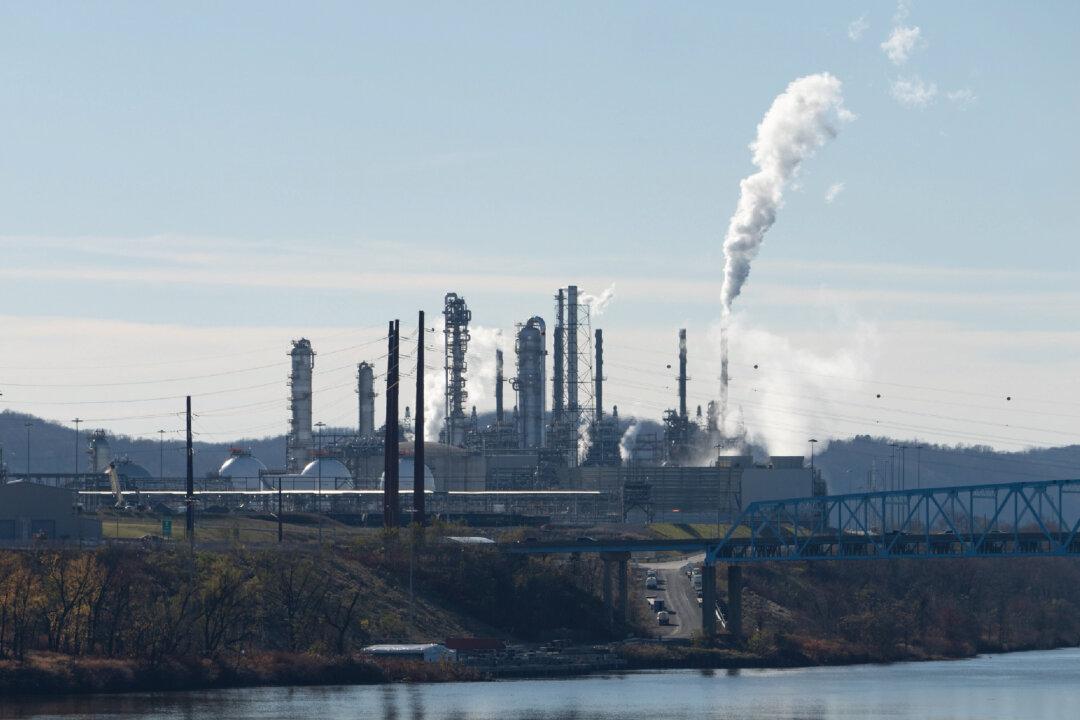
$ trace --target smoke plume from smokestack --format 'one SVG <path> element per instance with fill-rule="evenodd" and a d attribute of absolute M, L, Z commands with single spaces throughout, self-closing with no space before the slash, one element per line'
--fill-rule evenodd
<path fill-rule="evenodd" d="M 751 262 L 756 256 L 766 233 L 774 223 L 787 185 L 798 173 L 802 162 L 838 133 L 838 123 L 853 119 L 853 115 L 844 107 L 840 81 L 827 72 L 796 79 L 776 98 L 758 126 L 756 138 L 752 144 L 753 162 L 760 170 L 740 181 L 741 194 L 735 211 L 730 220 L 724 243 L 725 262 L 722 295 L 723 315 L 727 317 L 749 274 Z"/>
<path fill-rule="evenodd" d="M 803 161 L 838 133 L 838 123 L 854 119 L 853 115 L 844 107 L 840 81 L 827 72 L 796 79 L 776 98 L 758 126 L 756 139 L 750 146 L 758 171 L 742 180 L 740 196 L 724 240 L 725 263 L 722 290 L 720 420 L 723 433 L 728 417 L 728 354 L 727 331 L 732 305 L 749 276 L 751 262 L 756 256 L 767 232 L 775 222 L 787 184 L 796 177 Z"/>

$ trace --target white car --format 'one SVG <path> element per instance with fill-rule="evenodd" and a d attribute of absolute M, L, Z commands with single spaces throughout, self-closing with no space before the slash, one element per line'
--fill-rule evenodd
<path fill-rule="evenodd" d="M 645 588 L 648 590 L 653 590 L 657 589 L 658 585 L 656 577 L 651 576 L 646 578 L 645 583 Z"/>
<path fill-rule="evenodd" d="M 656 618 L 659 625 L 670 625 L 670 616 L 668 612 L 664 611 L 661 611 L 656 614 Z"/>

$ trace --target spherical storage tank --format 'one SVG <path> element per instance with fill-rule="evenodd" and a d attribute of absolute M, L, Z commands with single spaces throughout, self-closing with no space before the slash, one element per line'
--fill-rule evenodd
<path fill-rule="evenodd" d="M 146 468 L 124 456 L 113 464 L 120 479 L 129 483 L 139 484 L 145 481 L 152 480 L 153 476 Z"/>
<path fill-rule="evenodd" d="M 323 488 L 336 488 L 344 486 L 351 486 L 353 481 L 352 474 L 342 462 L 334 458 L 318 458 L 308 463 L 300 475 L 317 482 L 321 481 Z"/>
<path fill-rule="evenodd" d="M 399 475 L 399 490 L 410 490 L 413 488 L 414 470 L 414 458 L 411 456 L 404 456 L 399 458 L 399 465 L 398 469 Z M 424 469 L 424 483 L 425 491 L 434 492 L 435 488 L 435 482 L 433 474 L 429 467 L 425 464 Z M 385 473 L 380 475 L 379 488 L 380 490 L 384 489 Z"/>
<path fill-rule="evenodd" d="M 229 479 L 235 489 L 263 489 L 263 483 L 260 479 L 260 473 L 267 470 L 266 466 L 249 451 L 234 449 L 219 469 L 218 473 L 221 478 Z"/>

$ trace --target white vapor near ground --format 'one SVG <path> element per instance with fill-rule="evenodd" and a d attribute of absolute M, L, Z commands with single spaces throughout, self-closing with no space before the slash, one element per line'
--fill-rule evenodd
<path fill-rule="evenodd" d="M 839 401 L 843 396 L 836 393 L 836 378 L 867 378 L 876 361 L 879 343 L 876 329 L 867 323 L 849 318 L 842 319 L 829 333 L 829 342 L 815 348 L 800 346 L 798 341 L 744 323 L 736 314 L 730 320 L 731 383 L 728 409 L 723 430 L 728 437 L 736 436 L 744 426 L 749 440 L 764 447 L 773 455 L 801 455 L 807 452 L 807 440 L 813 436 L 823 443 L 831 437 L 844 435 L 847 428 L 837 429 L 834 417 L 853 414 L 851 409 Z M 715 324 L 709 331 L 709 342 L 715 353 L 719 353 L 721 325 Z"/>
<path fill-rule="evenodd" d="M 754 163 L 760 170 L 741 181 L 739 199 L 724 240 L 725 265 L 722 292 L 722 305 L 725 316 L 730 313 L 732 303 L 739 294 L 748 277 L 752 260 L 756 257 L 767 232 L 775 222 L 777 211 L 781 207 L 785 188 L 798 174 L 802 162 L 838 133 L 840 124 L 855 117 L 844 106 L 840 80 L 827 72 L 796 79 L 776 98 L 758 126 L 756 138 L 750 146 Z"/>
<path fill-rule="evenodd" d="M 498 328 L 469 324 L 470 339 L 466 356 L 467 369 L 466 378 L 466 391 L 468 395 L 465 408 L 466 418 L 470 415 L 472 406 L 476 406 L 479 412 L 494 409 L 496 371 L 496 349 L 502 349 L 504 353 L 504 376 L 508 378 L 515 374 L 512 342 L 507 347 L 506 338 L 512 338 L 514 333 Z M 425 440 L 437 441 L 445 416 L 445 389 L 443 320 L 440 316 L 429 333 L 426 348 L 424 387 L 425 391 Z M 505 410 L 509 416 L 515 402 L 513 393 L 508 386 L 504 388 Z M 403 408 L 410 404 L 413 381 L 409 379 L 402 384 L 409 385 L 398 404 Z M 413 360 L 403 358 L 401 364 L 404 371 L 414 366 Z"/>

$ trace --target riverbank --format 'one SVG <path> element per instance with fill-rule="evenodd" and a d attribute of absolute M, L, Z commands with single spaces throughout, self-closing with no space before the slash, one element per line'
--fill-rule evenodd
<path fill-rule="evenodd" d="M 988 654 L 998 655 L 1073 647 L 992 649 L 988 648 L 962 655 L 929 656 L 914 649 L 904 656 L 881 659 L 854 647 L 820 647 L 813 657 L 795 640 L 781 651 L 762 657 L 744 649 L 647 642 L 625 642 L 589 651 L 590 661 L 580 661 L 583 649 L 569 649 L 566 659 L 527 663 L 427 663 L 420 661 L 378 659 L 362 655 L 340 657 L 309 654 L 265 653 L 224 660 L 195 659 L 177 660 L 152 665 L 134 660 L 74 657 L 53 653 L 34 653 L 22 661 L 0 660 L 0 697 L 209 690 L 230 688 L 375 685 L 401 683 L 456 683 L 511 679 L 532 679 L 582 677 L 599 673 L 695 669 L 726 670 L 786 669 L 961 660 Z"/>
<path fill-rule="evenodd" d="M 485 679 L 482 674 L 463 665 L 375 659 L 363 656 L 329 657 L 307 654 L 267 653 L 226 660 L 191 659 L 170 661 L 152 665 L 134 660 L 74 657 L 51 653 L 30 654 L 24 661 L 0 660 L 0 696 L 146 692 L 176 690 L 193 690 L 264 686 L 352 685 L 427 682 L 458 682 Z"/>

